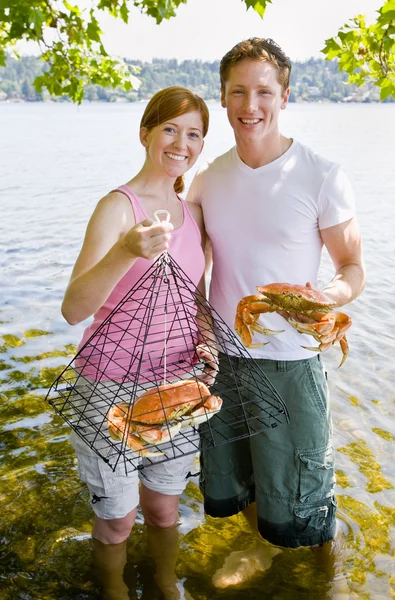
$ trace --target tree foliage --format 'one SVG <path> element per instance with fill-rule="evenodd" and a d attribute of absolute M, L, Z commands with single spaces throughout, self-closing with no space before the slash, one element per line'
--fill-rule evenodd
<path fill-rule="evenodd" d="M 374 24 L 367 25 L 364 16 L 360 15 L 354 18 L 350 24 L 344 25 L 335 37 L 327 40 L 323 51 L 328 59 L 339 58 L 339 68 L 349 74 L 348 81 L 359 86 L 371 79 L 380 89 L 380 98 L 383 100 L 391 95 L 395 96 L 395 0 L 387 0 L 378 12 L 379 16 Z"/>
<path fill-rule="evenodd" d="M 93 0 L 88 3 L 83 0 L 0 0 L 0 65 L 5 65 L 6 53 L 11 51 L 20 40 L 35 42 L 41 47 L 42 58 L 49 67 L 35 79 L 35 87 L 39 94 L 45 86 L 51 95 L 60 96 L 67 94 L 74 102 L 81 102 L 86 84 L 94 84 L 106 87 L 122 87 L 126 90 L 132 89 L 133 66 L 108 55 L 102 43 L 102 32 L 100 28 L 100 14 L 107 13 L 128 23 L 132 5 L 155 19 L 158 24 L 176 15 L 177 8 L 188 0 Z M 329 60 L 337 56 L 341 68 L 349 74 L 349 80 L 359 85 L 371 78 L 381 89 L 382 99 L 394 92 L 394 32 L 395 0 L 386 0 L 374 25 L 366 25 L 364 17 L 359 16 L 339 31 L 336 37 L 327 40 L 323 51 Z M 248 9 L 252 8 L 263 18 L 267 6 L 273 0 L 242 0 Z"/>

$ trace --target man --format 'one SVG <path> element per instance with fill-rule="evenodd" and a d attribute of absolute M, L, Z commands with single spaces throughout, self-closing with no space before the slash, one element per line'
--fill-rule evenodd
<path fill-rule="evenodd" d="M 187 199 L 202 205 L 206 229 L 212 245 L 213 266 L 209 301 L 222 318 L 233 329 L 236 305 L 242 297 L 256 293 L 256 286 L 279 282 L 315 286 L 323 244 L 327 248 L 335 269 L 334 279 L 321 291 L 339 307 L 355 299 L 363 291 L 365 276 L 359 229 L 354 215 L 354 201 L 351 186 L 341 167 L 315 154 L 311 149 L 280 134 L 278 123 L 280 112 L 288 106 L 291 64 L 279 46 L 270 39 L 253 38 L 239 43 L 224 56 L 220 65 L 221 101 L 234 131 L 236 146 L 199 171 L 192 184 Z M 243 510 L 251 522 L 255 521 L 262 537 L 275 545 L 283 547 L 318 546 L 334 539 L 335 529 L 334 471 L 331 418 L 328 403 L 326 377 L 319 354 L 301 347 L 312 346 L 311 337 L 301 335 L 276 313 L 264 316 L 265 327 L 275 330 L 287 330 L 279 335 L 253 341 L 270 343 L 250 351 L 287 404 L 291 424 L 268 430 L 250 438 L 203 452 L 201 486 L 205 499 L 205 512 L 214 517 L 229 516 Z M 214 581 L 219 586 L 241 582 L 260 569 L 258 555 L 246 562 L 240 575 Z"/>

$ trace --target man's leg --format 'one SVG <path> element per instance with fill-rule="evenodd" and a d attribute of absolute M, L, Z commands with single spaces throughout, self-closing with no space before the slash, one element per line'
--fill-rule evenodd
<path fill-rule="evenodd" d="M 240 402 L 239 389 L 243 389 L 243 395 L 247 395 L 242 367 L 246 360 L 219 354 L 219 370 L 212 393 L 222 398 L 223 402 L 221 411 L 212 417 L 208 423 L 201 424 L 199 428 L 201 452 L 200 457 L 200 488 L 204 497 L 204 507 L 205 513 L 213 517 L 225 517 L 233 515 L 245 509 L 249 504 L 255 500 L 255 490 L 250 452 L 249 438 L 243 438 L 226 444 L 222 442 L 247 434 L 246 409 Z M 244 397 L 246 403 L 248 406 L 248 398 Z M 217 444 L 214 448 L 213 441 Z"/>
<path fill-rule="evenodd" d="M 245 518 L 251 531 L 252 542 L 250 547 L 245 550 L 232 552 L 225 560 L 223 567 L 216 572 L 213 577 L 213 583 L 216 588 L 223 589 L 228 587 L 240 585 L 249 581 L 257 576 L 261 575 L 271 567 L 273 557 L 281 552 L 281 549 L 275 547 L 263 540 L 258 531 L 257 524 L 257 517 L 256 504 L 254 501 L 242 511 Z"/>
<path fill-rule="evenodd" d="M 255 540 L 248 551 L 235 553 L 226 560 L 223 568 L 214 577 L 214 582 L 219 588 L 244 582 L 258 573 L 262 573 L 270 566 L 272 557 L 284 548 L 296 548 L 300 546 L 315 546 L 324 544 L 333 538 L 335 528 L 334 472 L 330 414 L 328 405 L 326 380 L 319 357 L 308 360 L 284 362 L 267 360 L 259 361 L 261 367 L 285 402 L 290 414 L 290 424 L 268 429 L 250 438 L 249 443 L 253 467 L 256 503 L 251 503 L 243 512 L 253 532 L 258 528 L 261 536 L 271 544 Z"/>
<path fill-rule="evenodd" d="M 214 434 L 214 440 L 218 434 L 219 440 L 234 438 L 236 430 L 241 434 L 246 431 L 246 411 L 250 410 L 247 384 L 249 379 L 248 373 L 244 371 L 245 359 L 220 355 L 218 375 L 212 393 L 222 397 L 223 403 L 221 411 L 211 419 L 209 425 L 201 425 L 200 430 L 202 450 L 200 460 L 201 471 L 200 478 L 200 487 L 204 497 L 205 513 L 213 517 L 227 517 L 242 511 L 251 525 L 252 541 L 252 549 L 231 553 L 225 560 L 223 567 L 213 575 L 214 587 L 221 588 L 240 584 L 270 567 L 272 554 L 268 549 L 268 545 L 263 543 L 258 533 L 255 506 L 255 488 L 250 449 L 250 439 L 246 438 L 212 448 L 206 443 Z M 246 406 L 241 405 L 238 389 L 243 387 L 243 399 Z M 256 384 L 254 380 L 253 390 Z"/>
<path fill-rule="evenodd" d="M 301 361 L 259 361 L 260 365 L 286 403 L 290 418 L 290 424 L 269 429 L 251 438 L 251 452 L 253 458 L 259 531 L 264 538 L 275 545 L 288 548 L 320 545 L 333 540 L 336 526 L 335 515 L 336 503 L 334 493 L 334 454 L 332 438 L 332 427 L 326 378 L 319 356 Z"/>

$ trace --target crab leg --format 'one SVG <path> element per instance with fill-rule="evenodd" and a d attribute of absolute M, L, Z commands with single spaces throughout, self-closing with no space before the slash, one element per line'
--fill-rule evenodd
<path fill-rule="evenodd" d="M 340 368 L 343 364 L 345 361 L 347 357 L 349 352 L 349 348 L 346 336 L 344 335 L 339 341 L 339 343 L 343 353 L 343 355 L 342 359 L 338 368 Z"/>
<path fill-rule="evenodd" d="M 318 342 L 323 337 L 327 338 L 329 334 L 333 331 L 336 324 L 336 315 L 333 313 L 314 313 L 306 315 L 314 319 L 310 322 L 301 322 L 291 317 L 288 318 L 288 322 L 300 333 L 308 334 L 313 336 Z M 336 335 L 332 338 L 335 339 Z"/>
<path fill-rule="evenodd" d="M 261 347 L 267 344 L 268 342 L 253 344 L 251 332 L 256 332 L 265 335 L 277 335 L 285 330 L 274 330 L 268 329 L 257 323 L 260 314 L 275 311 L 273 306 L 258 295 L 251 295 L 241 299 L 237 306 L 234 329 L 240 337 L 244 346 L 248 348 L 252 348 Z"/>
<path fill-rule="evenodd" d="M 183 427 L 191 426 L 197 426 L 211 418 L 215 414 L 220 411 L 222 405 L 222 401 L 219 397 L 211 395 L 206 398 L 201 406 L 196 409 L 189 415 L 181 418 Z"/>

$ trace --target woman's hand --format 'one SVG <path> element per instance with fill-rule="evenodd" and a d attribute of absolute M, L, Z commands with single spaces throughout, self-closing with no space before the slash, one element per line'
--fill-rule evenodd
<path fill-rule="evenodd" d="M 139 257 L 149 259 L 153 258 L 162 252 L 168 249 L 173 227 L 171 223 L 166 221 L 154 222 L 149 219 L 145 220 L 135 225 L 125 234 L 120 239 L 120 243 L 125 251 L 132 257 Z"/>

